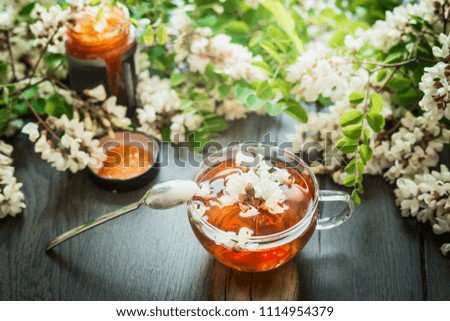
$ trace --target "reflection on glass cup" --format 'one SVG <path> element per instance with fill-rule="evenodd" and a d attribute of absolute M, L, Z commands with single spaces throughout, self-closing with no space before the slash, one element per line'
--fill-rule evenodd
<path fill-rule="evenodd" d="M 255 143 L 251 143 L 228 147 L 209 156 L 200 166 L 192 178 L 200 185 L 207 183 L 214 196 L 209 196 L 205 198 L 195 197 L 188 204 L 188 214 L 192 229 L 203 247 L 217 260 L 228 267 L 245 272 L 260 272 L 274 269 L 291 260 L 307 243 L 316 229 L 329 229 L 344 223 L 351 215 L 355 206 L 349 194 L 338 191 L 320 190 L 315 175 L 302 159 L 292 153 L 273 146 Z M 280 191 L 275 189 L 265 196 L 267 200 L 255 197 L 267 190 L 268 186 L 276 183 L 261 178 L 256 182 L 261 185 L 254 189 L 250 183 L 246 188 L 245 195 L 239 194 L 239 200 L 245 201 L 244 206 L 241 202 L 227 206 L 216 200 L 221 200 L 227 188 L 231 188 L 230 178 L 232 174 L 247 173 L 255 168 L 258 173 L 263 166 L 266 172 L 260 176 L 277 175 L 284 178 L 284 184 L 278 184 L 283 193 L 282 203 L 276 204 L 277 211 L 267 212 L 269 199 Z M 344 202 L 347 207 L 335 216 L 320 218 L 319 202 Z M 236 160 L 237 155 L 247 161 L 244 168 Z"/>

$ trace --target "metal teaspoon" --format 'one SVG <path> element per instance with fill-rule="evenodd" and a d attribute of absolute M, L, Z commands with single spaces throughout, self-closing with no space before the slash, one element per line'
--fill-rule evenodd
<path fill-rule="evenodd" d="M 92 220 L 89 221 L 62 234 L 58 236 L 48 243 L 45 251 L 48 251 L 71 238 L 106 222 L 128 213 L 136 209 L 144 204 L 153 209 L 166 209 L 180 205 L 187 202 L 195 195 L 199 188 L 194 181 L 175 179 L 156 184 L 150 188 L 142 198 L 138 201 Z"/>

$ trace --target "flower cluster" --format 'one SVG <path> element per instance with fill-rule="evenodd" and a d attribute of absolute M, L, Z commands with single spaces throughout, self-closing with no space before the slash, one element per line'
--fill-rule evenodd
<path fill-rule="evenodd" d="M 401 120 L 401 128 L 391 136 L 390 148 L 384 155 L 393 165 L 387 170 L 384 175 L 391 184 L 399 177 L 410 177 L 427 172 L 429 168 L 435 167 L 438 163 L 439 159 L 439 154 L 442 150 L 444 145 L 450 142 L 450 131 L 439 125 L 428 115 L 415 117 L 409 111 Z"/>
<path fill-rule="evenodd" d="M 171 21 L 171 28 L 173 32 L 178 38 L 175 42 L 174 50 L 176 54 L 176 61 L 179 65 L 186 61 L 190 71 L 204 74 L 207 66 L 212 65 L 216 72 L 225 74 L 229 76 L 233 79 L 243 79 L 247 81 L 263 80 L 268 78 L 267 74 L 251 63 L 262 61 L 261 56 L 255 56 L 250 52 L 248 48 L 231 42 L 231 37 L 225 34 L 219 34 L 213 35 L 213 31 L 209 28 L 198 28 L 192 29 L 189 25 L 189 19 L 186 15 L 186 11 L 191 9 L 188 6 L 173 13 Z"/>
<path fill-rule="evenodd" d="M 401 178 L 397 180 L 397 187 L 395 194 L 397 198 L 396 202 L 400 207 L 402 215 L 416 217 L 418 221 L 425 222 L 429 221 L 433 226 L 433 231 L 437 234 L 447 233 L 450 232 L 450 174 L 449 170 L 445 165 L 441 165 L 440 171 L 433 171 L 429 173 L 421 175 L 416 175 L 412 178 Z M 449 252 L 449 244 L 445 244 L 440 248 L 444 255 Z"/>
<path fill-rule="evenodd" d="M 72 103 L 77 110 L 74 116 L 80 118 L 78 114 L 82 114 L 82 117 L 85 128 L 85 130 L 93 132 L 96 134 L 104 134 L 106 131 L 111 137 L 115 129 L 128 129 L 131 125 L 131 120 L 126 116 L 128 107 L 117 104 L 117 99 L 114 95 L 107 98 L 106 92 L 103 86 L 100 85 L 84 92 L 88 99 L 83 100 L 79 99 L 74 99 Z"/>
<path fill-rule="evenodd" d="M 414 26 L 417 22 L 410 17 L 412 16 L 421 18 L 427 21 L 432 25 L 440 18 L 440 11 L 436 12 L 435 2 L 441 4 L 447 0 L 433 1 L 435 0 L 425 0 L 420 2 L 417 4 L 407 4 L 404 6 L 398 6 L 392 11 L 387 11 L 385 19 L 377 21 L 374 26 L 367 31 L 364 36 L 365 38 L 370 40 L 374 47 L 384 52 L 388 52 L 393 46 L 400 43 L 409 41 L 411 36 L 415 34 Z"/>
<path fill-rule="evenodd" d="M 39 131 L 39 126 L 34 123 L 29 123 L 23 127 L 22 132 L 28 135 L 30 140 L 35 143 L 35 152 L 41 153 L 41 157 L 48 162 L 55 168 L 60 171 L 64 171 L 69 170 L 74 173 L 80 171 L 88 166 L 94 170 L 100 168 L 105 156 L 102 150 L 99 146 L 99 141 L 93 138 L 93 132 L 86 131 L 83 123 L 76 119 L 69 120 L 65 114 L 61 118 L 48 117 L 43 130 Z M 57 133 L 61 134 L 60 138 Z"/>
<path fill-rule="evenodd" d="M 420 83 L 420 89 L 424 92 L 424 96 L 419 104 L 421 108 L 427 111 L 430 111 L 433 117 L 437 120 L 439 120 L 444 117 L 450 120 L 450 98 L 449 89 L 450 85 L 449 81 L 450 71 L 450 65 L 444 62 L 440 62 L 433 66 L 434 67 L 425 68 L 425 72 Z M 435 54 L 446 54 L 445 58 L 449 57 L 448 48 L 448 43 L 446 46 L 441 52 L 437 53 L 435 49 Z"/>
<path fill-rule="evenodd" d="M 199 114 L 193 113 L 184 113 L 180 110 L 181 102 L 176 92 L 171 88 L 170 79 L 162 79 L 157 76 L 150 77 L 148 71 L 143 71 L 139 76 L 139 82 L 137 88 L 138 95 L 142 108 L 137 108 L 137 114 L 140 126 L 138 130 L 161 139 L 161 132 L 164 127 L 169 126 L 170 130 L 170 141 L 176 144 L 186 141 L 186 131 L 193 131 L 199 128 L 203 119 Z"/>
<path fill-rule="evenodd" d="M 47 51 L 54 53 L 65 53 L 66 25 L 67 19 L 68 21 L 70 11 L 67 9 L 63 9 L 59 6 L 50 6 L 48 10 L 39 4 L 34 7 L 31 16 L 37 20 L 34 24 L 30 25 L 30 29 L 36 40 L 36 46 L 39 48 L 43 48 L 47 46 Z"/>
<path fill-rule="evenodd" d="M 11 166 L 12 162 L 11 155 L 14 148 L 0 140 L 0 218 L 4 218 L 8 215 L 14 216 L 21 212 L 24 207 L 25 209 L 24 196 L 21 191 L 22 183 L 18 183 L 16 178 L 14 175 L 14 167 Z"/>
<path fill-rule="evenodd" d="M 283 202 L 287 199 L 281 187 L 288 182 L 292 184 L 292 177 L 286 169 L 275 167 L 269 163 L 259 154 L 255 156 L 250 155 L 246 155 L 239 151 L 236 155 L 235 164 L 242 169 L 230 175 L 225 178 L 223 193 L 218 199 L 221 207 L 238 204 L 241 210 L 240 215 L 244 217 L 254 216 L 259 214 L 259 208 L 266 210 L 272 214 L 279 214 L 284 212 L 289 207 Z M 247 165 L 258 163 L 249 169 Z"/>
<path fill-rule="evenodd" d="M 308 102 L 316 101 L 320 95 L 330 98 L 334 102 L 347 98 L 349 93 L 363 89 L 366 85 L 368 77 L 367 72 L 361 68 L 357 69 L 353 68 L 352 64 L 344 57 L 333 55 L 328 48 L 321 46 L 313 46 L 298 57 L 296 63 L 287 67 L 287 71 L 286 80 L 295 85 L 291 91 L 295 95 L 304 99 Z"/>

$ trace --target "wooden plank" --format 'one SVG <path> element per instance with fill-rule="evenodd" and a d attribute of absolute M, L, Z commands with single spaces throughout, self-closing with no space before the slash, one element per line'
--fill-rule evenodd
<path fill-rule="evenodd" d="M 423 286 L 426 290 L 423 297 L 428 300 L 450 300 L 450 287 L 449 283 L 450 277 L 450 256 L 444 257 L 439 250 L 439 247 L 444 243 L 450 243 L 450 232 L 439 236 L 434 234 L 430 225 L 427 223 L 421 226 L 422 248 L 423 278 Z M 450 149 L 447 148 L 441 155 L 441 162 L 449 167 L 450 167 Z"/>
<path fill-rule="evenodd" d="M 299 296 L 299 281 L 297 269 L 294 262 L 291 261 L 275 270 L 259 273 L 247 273 L 233 270 L 217 262 L 214 261 L 212 279 L 212 300 L 239 301 L 245 300 L 264 301 L 282 301 L 297 300 Z"/>
<path fill-rule="evenodd" d="M 28 209 L 23 214 L 14 219 L 3 220 L 0 224 L 0 253 L 4 253 L 0 265 L 0 299 L 5 300 L 150 300 L 168 300 L 205 299 L 209 298 L 211 267 L 212 261 L 197 241 L 189 226 L 185 206 L 166 211 L 156 211 L 144 208 L 88 232 L 63 244 L 50 254 L 44 252 L 45 244 L 56 235 L 91 218 L 112 210 L 137 199 L 144 193 L 145 189 L 118 195 L 103 190 L 93 185 L 87 173 L 76 174 L 59 173 L 40 160 L 23 136 L 15 141 L 15 155 L 18 179 L 23 182 Z M 162 169 L 158 179 L 189 178 L 194 170 L 190 165 L 185 168 L 174 166 L 174 150 L 165 150 L 166 158 L 171 154 L 170 170 Z"/>
<path fill-rule="evenodd" d="M 168 211 L 158 211 L 142 208 L 134 213 L 116 220 L 63 244 L 52 253 L 45 255 L 44 246 L 52 237 L 87 220 L 138 199 L 146 189 L 118 195 L 96 188 L 86 173 L 74 175 L 55 171 L 32 151 L 32 145 L 21 135 L 14 143 L 18 179 L 23 182 L 28 208 L 21 216 L 0 221 L 0 300 L 203 300 L 214 298 L 230 299 L 245 294 L 250 284 L 253 299 L 266 299 L 270 290 L 263 274 L 243 278 L 240 293 L 229 285 L 225 293 L 223 283 L 218 282 L 227 272 L 231 280 L 241 280 L 237 272 L 220 270 L 196 239 L 190 228 L 184 206 Z M 420 261 L 420 247 L 416 221 L 401 218 L 395 206 L 392 190 L 381 178 L 366 178 L 366 193 L 363 198 L 363 204 L 347 224 L 333 230 L 316 233 L 306 247 L 287 268 L 294 268 L 298 274 L 291 272 L 278 275 L 298 277 L 301 299 L 315 300 L 422 299 L 422 287 Z M 280 117 L 280 123 L 268 117 L 251 116 L 248 120 L 231 123 L 231 129 L 218 141 L 225 142 L 236 140 L 261 140 L 268 131 L 274 135 L 278 143 L 284 142 L 284 133 L 293 131 L 293 121 L 287 116 Z M 433 244 L 427 252 L 428 299 L 448 299 L 449 282 L 447 261 L 437 253 L 437 244 Z M 161 170 L 158 181 L 171 178 L 189 178 L 195 169 L 195 163 L 182 168 L 174 164 L 176 159 L 187 160 L 187 151 L 164 148 L 163 152 L 170 161 L 170 167 Z M 319 179 L 324 188 L 342 188 L 333 185 L 328 177 Z M 286 279 L 275 277 L 273 288 L 282 288 Z M 216 285 L 223 290 L 215 291 Z M 325 211 L 333 206 L 324 206 Z"/>
<path fill-rule="evenodd" d="M 422 299 L 420 258 L 419 247 L 419 239 L 417 233 L 417 223 L 413 220 L 406 220 L 401 217 L 395 207 L 392 189 L 380 177 L 367 177 L 365 184 L 365 193 L 362 200 L 362 204 L 356 211 L 351 219 L 343 225 L 331 230 L 318 232 L 296 259 L 297 264 L 302 272 L 299 272 L 302 286 L 301 299 L 308 300 L 418 300 Z M 327 176 L 320 179 L 321 187 L 329 189 L 343 189 L 334 185 Z M 329 213 L 337 207 L 326 204 L 323 209 L 323 213 Z"/>
<path fill-rule="evenodd" d="M 416 222 L 412 220 L 406 220 L 401 217 L 395 205 L 392 187 L 385 183 L 381 177 L 366 177 L 365 182 L 365 188 L 366 192 L 363 197 L 362 204 L 356 211 L 351 219 L 343 225 L 331 230 L 317 232 L 303 250 L 295 259 L 299 273 L 301 289 L 300 298 L 306 300 L 416 300 L 422 299 L 419 241 Z M 292 120 L 287 116 L 283 114 L 278 135 L 279 143 L 285 140 L 283 131 L 293 132 Z M 335 185 L 329 176 L 318 178 L 321 188 L 342 190 L 343 187 Z M 327 215 L 336 210 L 339 205 L 327 204 L 322 208 L 322 213 Z"/>

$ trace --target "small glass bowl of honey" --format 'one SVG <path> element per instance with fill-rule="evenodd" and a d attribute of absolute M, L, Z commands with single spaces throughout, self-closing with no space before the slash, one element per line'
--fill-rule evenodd
<path fill-rule="evenodd" d="M 197 238 L 205 249 L 217 260 L 228 267 L 244 272 L 260 272 L 275 269 L 292 259 L 308 242 L 316 229 L 327 229 L 340 225 L 350 217 L 354 208 L 350 195 L 344 192 L 320 190 L 315 176 L 311 169 L 301 158 L 290 152 L 277 147 L 258 143 L 251 143 L 227 147 L 214 153 L 204 160 L 192 178 L 200 187 L 200 191 L 188 204 L 188 214 L 191 226 Z M 324 201 L 344 202 L 347 207 L 335 216 L 320 218 L 319 202 Z"/>
<path fill-rule="evenodd" d="M 95 184 L 107 190 L 119 192 L 126 192 L 135 190 L 149 184 L 155 178 L 158 173 L 159 145 L 157 140 L 151 136 L 136 132 L 117 132 L 112 136 L 106 135 L 100 139 L 100 146 L 103 150 L 105 158 L 100 168 L 89 168 L 89 171 Z"/>

